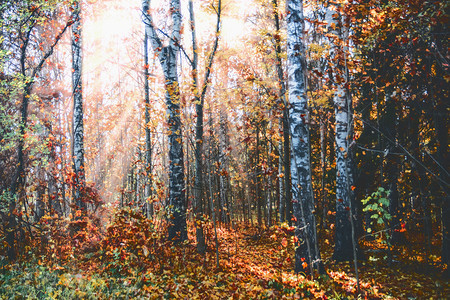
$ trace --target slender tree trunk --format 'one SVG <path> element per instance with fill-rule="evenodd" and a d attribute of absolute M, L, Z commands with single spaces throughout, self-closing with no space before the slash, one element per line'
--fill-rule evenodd
<path fill-rule="evenodd" d="M 335 138 L 336 144 L 336 168 L 337 172 L 336 181 L 336 226 L 335 247 L 333 255 L 333 259 L 340 261 L 347 261 L 353 259 L 352 242 L 351 236 L 350 207 L 351 197 L 350 193 L 351 189 L 351 178 L 346 178 L 349 174 L 347 167 L 349 165 L 348 160 L 350 156 L 349 151 L 349 137 L 347 136 L 349 131 L 349 118 L 347 110 L 348 104 L 347 102 L 348 98 L 344 89 L 340 86 L 334 97 L 336 120 L 335 128 L 336 132 Z"/>
<path fill-rule="evenodd" d="M 448 153 L 449 144 L 448 143 L 448 119 L 442 112 L 446 110 L 446 107 L 442 100 L 435 100 L 433 115 L 433 120 L 436 133 L 436 137 L 438 142 L 437 157 L 440 166 L 439 177 L 441 179 L 442 197 L 440 204 L 442 241 L 441 256 L 442 263 L 449 265 L 450 261 L 450 218 L 448 217 L 450 214 L 450 204 L 449 189 L 447 184 L 449 176 L 448 169 L 449 162 Z M 447 278 L 450 274 L 450 268 L 447 266 Z"/>
<path fill-rule="evenodd" d="M 214 203 L 213 191 L 212 186 L 212 172 L 211 159 L 209 159 L 208 162 L 209 171 L 208 173 L 209 185 L 210 198 L 209 196 L 212 215 L 213 224 L 214 232 L 215 250 L 216 256 L 216 267 L 218 270 L 220 266 L 219 255 L 219 247 L 217 230 L 216 213 L 215 214 L 216 210 Z M 211 156 L 211 144 L 208 148 L 209 156 L 210 158 Z"/>
<path fill-rule="evenodd" d="M 420 205 L 422 209 L 421 213 L 423 220 L 423 232 L 425 240 L 425 249 L 427 263 L 431 248 L 431 236 L 432 234 L 431 221 L 430 200 L 425 189 L 428 179 L 426 175 L 425 171 L 422 165 L 417 162 L 413 160 L 412 165 L 414 172 L 416 176 L 416 184 L 417 189 L 414 191 L 420 200 Z M 423 161 L 422 157 L 422 153 L 420 150 L 420 146 L 421 142 L 420 137 L 420 119 L 419 112 L 415 111 L 411 111 L 410 116 L 410 136 L 411 148 L 413 152 L 415 158 L 420 161 Z"/>
<path fill-rule="evenodd" d="M 309 122 L 309 113 L 307 104 L 306 89 L 306 82 L 304 74 L 305 66 L 304 27 L 303 4 L 303 0 L 289 0 L 287 3 L 287 47 L 289 83 L 289 118 L 292 147 L 291 169 L 293 200 L 294 204 L 293 208 L 294 216 L 296 220 L 296 229 L 295 233 L 298 240 L 295 255 L 295 273 L 308 272 L 308 266 L 312 276 L 314 267 L 316 267 L 322 272 L 323 266 L 317 246 L 313 196 L 312 189 L 311 176 Z"/>
<path fill-rule="evenodd" d="M 158 35 L 149 12 L 149 0 L 143 0 L 143 18 L 145 25 L 145 29 L 150 40 L 154 51 L 160 62 L 165 78 L 165 100 L 168 112 L 169 152 L 169 203 L 171 210 L 169 233 L 169 239 L 175 241 L 182 241 L 187 240 L 185 190 L 183 153 L 180 98 L 180 92 L 178 83 L 177 64 L 177 56 L 179 51 L 181 39 L 181 19 L 180 0 L 171 0 L 170 5 L 170 14 L 173 22 L 172 31 L 168 45 L 164 46 Z"/>
<path fill-rule="evenodd" d="M 282 206 L 283 210 L 280 213 L 281 222 L 287 220 L 288 224 L 292 224 L 292 213 L 293 209 L 292 198 L 291 173 L 290 164 L 291 160 L 290 155 L 290 148 L 289 121 L 289 110 L 288 103 L 286 99 L 286 86 L 282 64 L 281 51 L 280 24 L 278 10 L 278 4 L 277 0 L 272 0 L 273 8 L 273 14 L 275 25 L 275 42 L 276 64 L 277 73 L 279 89 L 279 96 L 282 101 L 283 109 L 282 121 L 284 149 L 283 153 L 284 169 L 284 200 Z"/>
<path fill-rule="evenodd" d="M 267 188 L 267 195 L 266 199 L 267 199 L 266 203 L 267 211 L 267 218 L 266 223 L 267 221 L 267 226 L 270 227 L 272 223 L 272 191 L 273 187 L 272 182 L 272 175 L 269 173 L 267 176 L 266 184 Z M 268 149 L 268 155 L 267 153 L 268 161 L 268 165 L 271 166 L 272 154 L 272 144 L 273 143 L 269 142 Z"/>
<path fill-rule="evenodd" d="M 279 222 L 281 223 L 285 222 L 285 189 L 283 185 L 284 180 L 283 177 L 283 166 L 283 160 L 282 156 L 283 152 L 283 145 L 281 141 L 280 141 L 278 146 L 279 152 L 278 174 L 279 190 L 279 206 L 278 204 L 279 212 Z"/>
<path fill-rule="evenodd" d="M 150 114 L 149 79 L 149 71 L 148 48 L 148 36 L 146 31 L 144 37 L 144 73 L 145 107 L 145 173 L 146 175 L 144 204 L 143 209 L 147 217 L 153 216 L 152 190 L 152 184 L 153 186 L 152 177 L 152 139 L 150 127 Z"/>
<path fill-rule="evenodd" d="M 348 70 L 346 64 L 346 54 L 344 26 L 338 4 L 337 4 L 334 11 L 327 7 L 327 14 L 326 18 L 329 25 L 329 30 L 332 34 L 331 40 L 332 46 L 331 58 L 334 66 L 333 73 L 333 81 L 336 88 L 333 100 L 335 109 L 335 134 L 336 156 L 336 220 L 335 243 L 333 258 L 338 261 L 349 261 L 353 259 L 353 247 L 352 234 L 353 230 L 352 225 L 353 212 L 350 210 L 352 206 L 353 184 L 353 163 L 350 142 L 353 140 L 352 135 L 353 123 L 352 110 L 352 103 L 348 88 Z"/>
<path fill-rule="evenodd" d="M 327 149 L 326 136 L 326 124 L 324 118 L 320 116 L 320 135 L 321 157 L 321 170 L 322 175 L 321 178 L 321 191 L 322 209 L 321 228 L 324 229 L 326 228 L 327 224 L 328 202 L 327 191 L 325 187 L 326 169 L 327 165 L 326 156 Z"/>
<path fill-rule="evenodd" d="M 389 210 L 392 217 L 390 223 L 391 239 L 391 243 L 395 244 L 399 242 L 401 236 L 398 230 L 400 226 L 399 195 L 397 186 L 399 175 L 400 156 L 390 153 L 395 152 L 396 146 L 391 141 L 397 141 L 397 123 L 396 125 L 397 115 L 395 105 L 395 100 L 391 98 L 392 89 L 386 87 L 385 92 L 385 113 L 382 121 L 382 125 L 380 129 L 384 135 L 391 140 L 386 143 L 387 156 L 385 157 L 386 163 L 385 169 L 387 182 L 387 189 L 389 192 Z"/>
<path fill-rule="evenodd" d="M 50 172 L 48 180 L 48 191 L 49 203 L 49 207 L 50 213 L 53 209 L 60 217 L 62 214 L 61 205 L 57 190 L 58 170 L 56 163 L 56 156 L 55 141 L 52 141 L 50 152 Z M 52 132 L 52 128 L 50 125 L 50 134 L 52 138 L 53 136 Z"/>
<path fill-rule="evenodd" d="M 220 25 L 221 9 L 221 1 L 219 0 L 217 14 L 216 37 L 213 48 L 208 60 L 208 65 L 205 74 L 205 78 L 200 92 L 199 93 L 198 70 L 198 49 L 196 38 L 196 32 L 193 2 L 190 0 L 189 3 L 190 23 L 190 27 L 192 35 L 192 42 L 193 58 L 191 62 L 193 83 L 192 89 L 194 93 L 195 99 L 196 114 L 197 116 L 196 122 L 195 163 L 194 199 L 194 210 L 196 222 L 196 228 L 197 250 L 199 254 L 205 254 L 206 248 L 202 222 L 203 218 L 203 146 L 203 135 L 204 131 L 203 124 L 203 107 L 207 89 L 209 82 L 209 78 L 213 61 L 218 45 Z"/>
<path fill-rule="evenodd" d="M 260 166 L 260 149 L 259 126 L 257 126 L 256 133 L 256 145 L 255 156 L 256 160 L 255 165 L 255 172 L 256 190 L 256 194 L 257 216 L 258 224 L 260 227 L 263 225 L 262 220 L 262 211 L 263 201 L 262 197 L 261 176 L 262 174 Z"/>
<path fill-rule="evenodd" d="M 221 221 L 226 224 L 229 224 L 229 202 L 228 195 L 229 193 L 228 188 L 229 178 L 228 174 L 229 170 L 229 163 L 227 153 L 229 145 L 228 130 L 228 126 L 227 128 L 228 121 L 226 113 L 226 107 L 221 107 L 219 115 L 219 152 L 218 150 L 220 167 L 219 172 L 219 179 L 221 208 Z"/>
<path fill-rule="evenodd" d="M 284 200 L 285 204 L 285 212 L 286 220 L 290 225 L 293 224 L 292 215 L 293 217 L 293 182 L 291 176 L 292 172 L 291 171 L 291 159 L 292 161 L 291 152 L 291 148 L 290 143 L 291 145 L 289 130 L 289 117 L 288 106 L 287 104 L 283 112 L 283 137 L 284 147 L 283 151 L 284 159 L 285 198 Z"/>
<path fill-rule="evenodd" d="M 73 13 L 74 22 L 72 25 L 72 76 L 73 102 L 73 126 L 72 130 L 73 134 L 72 152 L 73 160 L 73 169 L 75 182 L 74 185 L 74 194 L 73 196 L 74 202 L 79 209 L 86 210 L 86 204 L 83 200 L 83 196 L 85 184 L 84 153 L 84 146 L 83 141 L 84 137 L 83 124 L 83 107 L 82 84 L 82 34 L 81 13 L 81 9 L 79 1 L 75 1 Z"/>

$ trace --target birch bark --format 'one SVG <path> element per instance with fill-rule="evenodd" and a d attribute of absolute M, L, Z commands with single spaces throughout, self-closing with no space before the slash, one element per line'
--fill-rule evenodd
<path fill-rule="evenodd" d="M 335 244 L 333 259 L 340 261 L 349 261 L 353 259 L 352 225 L 350 219 L 353 215 L 350 211 L 354 202 L 354 193 L 352 192 L 353 180 L 353 157 L 350 145 L 353 130 L 352 121 L 352 103 L 348 88 L 348 70 L 346 65 L 345 50 L 346 31 L 341 19 L 343 15 L 338 11 L 340 7 L 336 6 L 327 8 L 327 21 L 329 25 L 329 31 L 331 34 L 331 56 L 333 68 L 333 82 L 336 88 L 333 99 L 335 110 L 335 128 L 336 162 L 336 221 Z"/>
<path fill-rule="evenodd" d="M 298 240 L 295 256 L 295 272 L 313 272 L 313 267 L 317 267 L 321 273 L 323 264 L 322 264 L 317 245 L 317 241 L 313 198 L 311 178 L 309 127 L 309 114 L 306 93 L 306 84 L 304 74 L 305 63 L 303 0 L 291 0 L 287 2 L 287 45 L 288 67 L 288 85 L 289 89 L 288 96 L 290 106 L 289 109 L 289 117 L 292 153 L 291 160 L 291 169 L 293 204 L 293 210 L 296 221 L 296 236 Z"/>
<path fill-rule="evenodd" d="M 150 40 L 154 53 L 158 58 L 164 73 L 165 81 L 165 100 L 167 108 L 168 116 L 169 164 L 169 205 L 171 216 L 169 217 L 171 224 L 169 228 L 169 240 L 182 241 L 187 240 L 184 170 L 182 135 L 180 101 L 180 93 L 178 84 L 177 63 L 177 55 L 180 49 L 181 33 L 181 21 L 180 0 L 171 0 L 169 10 L 172 21 L 172 30 L 169 41 L 167 46 L 164 46 L 158 35 L 149 12 L 150 4 L 150 0 L 143 0 L 143 19 L 145 26 L 145 30 Z"/>
<path fill-rule="evenodd" d="M 73 137 L 72 149 L 73 163 L 73 170 L 75 175 L 74 192 L 73 198 L 77 208 L 86 209 L 86 204 L 83 200 L 83 192 L 85 183 L 84 162 L 84 148 L 83 141 L 84 137 L 83 126 L 83 107 L 82 84 L 82 36 L 81 13 L 81 9 L 79 1 L 75 1 L 73 9 L 72 40 L 72 74 L 73 104 L 73 121 L 72 125 Z"/>

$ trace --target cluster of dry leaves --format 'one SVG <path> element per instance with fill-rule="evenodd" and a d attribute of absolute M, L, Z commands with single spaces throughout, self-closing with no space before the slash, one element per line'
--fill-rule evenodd
<path fill-rule="evenodd" d="M 294 241 L 292 228 L 285 225 L 262 229 L 253 226 L 238 224 L 218 226 L 219 256 L 218 264 L 211 228 L 206 228 L 208 247 L 206 255 L 200 255 L 196 252 L 195 229 L 190 225 L 189 239 L 182 244 L 174 245 L 166 240 L 164 230 L 158 231 L 155 223 L 130 210 L 118 214 L 110 227 L 95 240 L 91 239 L 87 244 L 71 254 L 62 256 L 62 252 L 68 253 L 67 246 L 61 252 L 57 244 L 48 243 L 49 252 L 38 262 L 62 274 L 57 287 L 64 290 L 79 287 L 81 283 L 96 280 L 108 290 L 113 285 L 120 293 L 119 298 L 126 294 L 126 298 L 163 299 L 266 299 L 349 299 L 355 298 L 368 299 L 445 299 L 450 293 L 449 285 L 440 274 L 442 267 L 430 256 L 428 261 L 423 260 L 423 254 L 411 252 L 411 248 L 405 247 L 394 253 L 391 263 L 386 260 L 386 248 L 376 240 L 362 244 L 367 260 L 359 262 L 360 293 L 358 289 L 352 263 L 337 263 L 331 259 L 332 253 L 331 232 L 322 233 L 331 235 L 320 244 L 327 274 L 313 278 L 294 273 Z M 96 297 L 103 298 L 101 290 L 95 292 Z M 74 280 L 79 280 L 79 284 L 74 285 Z M 88 295 L 88 290 L 79 295 Z M 160 224 L 160 228 L 165 228 L 166 224 Z"/>
<path fill-rule="evenodd" d="M 437 275 L 431 277 L 429 271 L 407 267 L 420 262 L 416 260 L 408 260 L 406 252 L 390 265 L 385 260 L 385 251 L 378 249 L 372 253 L 368 247 L 377 248 L 377 240 L 365 245 L 369 259 L 359 263 L 359 271 L 361 292 L 358 294 L 356 281 L 351 263 L 337 263 L 331 260 L 332 245 L 321 244 L 327 275 L 314 278 L 298 275 L 293 273 L 294 247 L 292 232 L 286 225 L 262 229 L 253 226 L 237 225 L 232 226 L 222 226 L 218 227 L 219 253 L 219 267 L 217 267 L 217 259 L 212 238 L 205 256 L 196 253 L 194 228 L 189 234 L 189 240 L 183 244 L 174 246 L 167 242 L 159 247 L 159 253 L 148 254 L 148 250 L 141 254 L 148 258 L 154 254 L 154 258 L 138 266 L 130 264 L 127 270 L 127 259 L 124 255 L 119 258 L 126 276 L 119 276 L 117 280 L 126 286 L 139 284 L 140 288 L 135 293 L 135 297 L 191 299 L 227 299 L 335 299 L 356 298 L 369 299 L 444 298 L 450 294 L 449 285 Z M 105 259 L 99 260 L 98 250 L 93 257 L 83 260 L 82 267 L 85 271 L 84 276 L 99 272 L 107 276 L 111 271 L 110 267 L 105 269 Z M 115 245 L 124 245 L 130 237 L 123 237 L 124 241 L 116 240 Z"/>

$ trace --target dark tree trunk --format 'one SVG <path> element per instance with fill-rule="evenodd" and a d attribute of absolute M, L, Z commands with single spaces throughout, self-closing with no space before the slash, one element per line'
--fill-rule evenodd
<path fill-rule="evenodd" d="M 143 209 L 144 213 L 147 217 L 153 216 L 152 189 L 153 182 L 152 178 L 152 137 L 149 123 L 150 121 L 150 107 L 149 84 L 149 76 L 148 45 L 148 37 L 147 32 L 145 32 L 144 39 L 144 74 L 145 108 L 145 172 L 146 176 L 145 181 L 145 193 Z"/>
<path fill-rule="evenodd" d="M 262 214 L 263 198 L 262 196 L 261 177 L 260 156 L 260 143 L 259 130 L 259 126 L 257 126 L 256 135 L 256 145 L 255 156 L 256 160 L 255 165 L 255 171 L 256 191 L 256 195 L 257 215 L 258 225 L 261 226 L 263 225 L 262 220 Z"/>
<path fill-rule="evenodd" d="M 277 73 L 279 89 L 279 96 L 282 101 L 283 114 L 281 119 L 283 131 L 283 149 L 284 181 L 284 197 L 280 204 L 280 221 L 282 222 L 286 221 L 290 224 L 292 224 L 292 195 L 291 178 L 290 161 L 291 163 L 290 154 L 289 116 L 289 110 L 288 103 L 286 100 L 286 87 L 281 56 L 282 52 L 281 48 L 280 31 L 280 23 L 278 11 L 278 4 L 277 0 L 272 0 L 273 8 L 273 14 L 275 25 L 276 34 L 275 35 L 275 42 L 276 64 Z"/>
<path fill-rule="evenodd" d="M 289 129 L 289 116 L 288 109 L 287 105 L 283 112 L 283 139 L 284 145 L 283 149 L 284 161 L 284 171 L 285 197 L 284 201 L 285 205 L 285 214 L 286 220 L 290 226 L 293 224 L 292 216 L 293 212 L 293 206 L 292 185 L 293 183 L 291 179 L 291 153 Z"/>
<path fill-rule="evenodd" d="M 385 169 L 387 184 L 386 188 L 389 192 L 389 210 L 392 217 L 390 223 L 391 239 L 391 243 L 396 244 L 400 241 L 401 235 L 399 231 L 400 226 L 399 195 L 397 186 L 399 174 L 400 157 L 397 155 L 392 153 L 398 152 L 394 143 L 397 139 L 397 116 L 395 99 L 391 98 L 392 89 L 385 89 L 385 111 L 381 121 L 381 125 L 380 129 L 384 136 L 389 139 L 386 143 L 385 148 L 387 152 L 387 156 L 385 157 L 386 163 Z"/>

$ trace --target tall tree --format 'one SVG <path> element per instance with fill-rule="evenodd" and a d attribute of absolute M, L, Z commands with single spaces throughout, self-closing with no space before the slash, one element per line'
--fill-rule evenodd
<path fill-rule="evenodd" d="M 149 124 L 150 120 L 150 109 L 149 86 L 149 72 L 148 49 L 148 37 L 145 31 L 144 38 L 144 73 L 145 107 L 145 170 L 146 178 L 144 196 L 145 196 L 143 210 L 146 215 L 153 215 L 153 204 L 149 202 L 152 192 L 152 144 L 151 146 L 152 140 L 151 133 Z"/>
<path fill-rule="evenodd" d="M 218 47 L 219 35 L 221 20 L 221 8 L 222 10 L 221 0 L 218 1 L 217 8 L 213 6 L 217 14 L 217 19 L 215 37 L 213 48 L 209 55 L 204 79 L 199 91 L 198 72 L 198 48 L 196 34 L 195 20 L 193 2 L 190 0 L 189 3 L 190 21 L 190 25 L 192 36 L 192 43 L 193 57 L 191 61 L 192 75 L 192 89 L 194 94 L 196 114 L 195 140 L 195 171 L 194 194 L 194 211 L 197 219 L 196 228 L 197 250 L 200 253 L 204 253 L 206 249 L 205 240 L 203 232 L 203 228 L 201 224 L 201 220 L 203 212 L 203 172 L 203 134 L 204 130 L 203 123 L 203 110 L 205 97 L 209 83 L 209 79 L 214 58 Z"/>
<path fill-rule="evenodd" d="M 182 18 L 180 8 L 180 0 L 171 0 L 169 10 L 172 21 L 172 31 L 169 38 L 168 44 L 164 46 L 153 23 L 152 17 L 149 11 L 150 5 L 150 0 L 143 0 L 143 20 L 145 24 L 145 29 L 150 40 L 154 53 L 158 58 L 164 73 L 165 81 L 165 97 L 168 113 L 169 163 L 169 206 L 171 211 L 169 233 L 169 240 L 182 241 L 187 239 L 186 218 L 185 188 L 182 135 L 180 100 L 180 93 L 178 81 L 177 66 L 177 55 L 180 49 L 181 35 L 181 28 Z"/>
<path fill-rule="evenodd" d="M 350 210 L 354 201 L 352 188 L 353 184 L 352 168 L 353 170 L 352 149 L 350 143 L 352 139 L 353 128 L 352 124 L 353 120 L 352 115 L 352 102 L 348 87 L 348 75 L 346 45 L 346 34 L 347 32 L 340 9 L 343 9 L 338 5 L 331 5 L 327 8 L 326 15 L 330 33 L 332 68 L 332 81 L 335 88 L 333 99 L 335 111 L 335 134 L 336 156 L 336 219 L 335 246 L 333 258 L 339 261 L 348 261 L 353 258 L 352 227 L 352 214 Z"/>
<path fill-rule="evenodd" d="M 84 137 L 83 124 L 83 105 L 82 82 L 82 35 L 81 12 L 81 8 L 80 1 L 76 0 L 73 4 L 72 8 L 73 12 L 72 39 L 72 81 L 73 103 L 73 121 L 72 125 L 73 139 L 72 148 L 74 180 L 74 192 L 73 196 L 76 206 L 81 209 L 86 209 L 86 204 L 83 200 L 83 196 L 85 184 L 84 155 L 84 146 L 83 141 Z"/>
<path fill-rule="evenodd" d="M 282 151 L 283 155 L 284 179 L 285 190 L 284 196 L 280 204 L 280 221 L 284 223 L 285 219 L 291 225 L 292 211 L 291 179 L 290 160 L 290 148 L 289 125 L 289 110 L 286 99 L 286 87 L 283 69 L 282 60 L 280 23 L 278 9 L 279 9 L 277 0 L 272 0 L 273 10 L 273 17 L 276 31 L 274 37 L 275 43 L 276 65 L 279 92 L 279 96 L 282 100 L 283 104 L 283 114 L 281 118 L 281 122 L 283 131 L 283 143 L 284 151 Z M 280 187 L 282 185 L 280 177 Z M 280 144 L 280 149 L 282 148 Z"/>
<path fill-rule="evenodd" d="M 323 266 L 317 244 L 317 240 L 316 223 L 314 213 L 314 203 L 311 178 L 309 123 L 309 115 L 306 92 L 305 67 L 304 25 L 303 4 L 303 0 L 289 0 L 287 3 L 287 55 L 288 59 L 287 64 L 289 78 L 288 81 L 289 116 L 292 154 L 291 161 L 291 167 L 293 204 L 293 210 L 296 221 L 296 228 L 295 232 L 297 240 L 297 244 L 295 256 L 295 272 L 307 272 L 309 267 L 310 273 L 316 266 L 322 273 Z"/>

